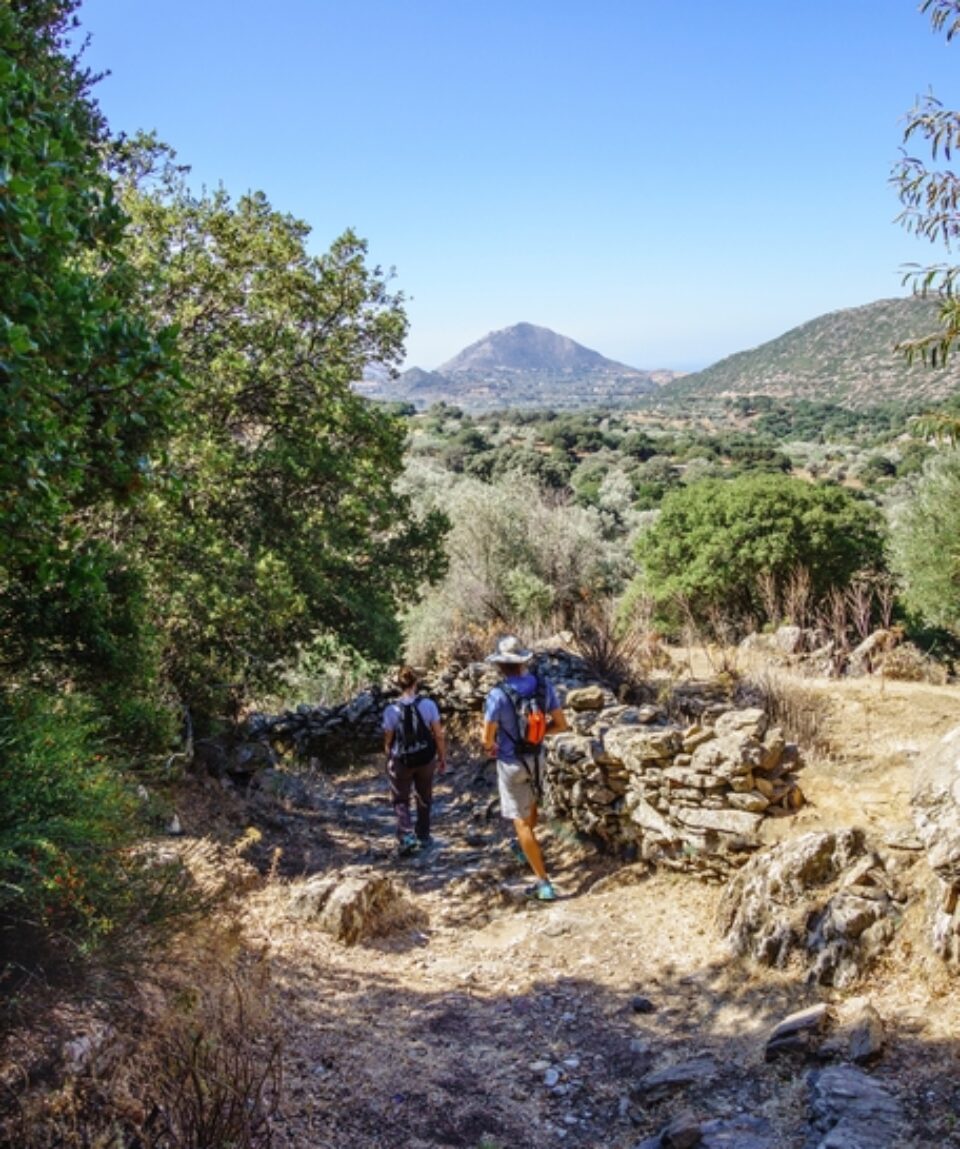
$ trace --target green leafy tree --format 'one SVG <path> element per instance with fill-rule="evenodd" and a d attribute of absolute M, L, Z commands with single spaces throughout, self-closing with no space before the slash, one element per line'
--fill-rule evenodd
<path fill-rule="evenodd" d="M 894 511 L 891 538 L 893 564 L 902 581 L 904 603 L 933 626 L 941 626 L 960 637 L 960 451 L 952 450 L 941 454 L 928 461 L 913 497 Z"/>
<path fill-rule="evenodd" d="M 751 474 L 729 480 L 709 479 L 667 493 L 655 523 L 638 538 L 635 555 L 642 571 L 633 590 L 652 596 L 665 620 L 677 620 L 676 605 L 682 602 L 697 622 L 708 623 L 717 613 L 732 619 L 763 618 L 763 605 L 758 592 L 758 576 L 767 575 L 783 585 L 800 566 L 810 570 L 815 596 L 823 596 L 831 587 L 844 586 L 857 571 L 883 563 L 882 521 L 878 509 L 838 487 L 815 486 L 781 475 Z"/>
<path fill-rule="evenodd" d="M 224 190 L 194 196 L 164 149 L 141 139 L 117 155 L 132 224 L 131 257 L 142 277 L 145 306 L 178 324 L 180 360 L 189 387 L 169 456 L 174 482 L 155 494 L 141 526 L 171 676 L 182 697 L 198 711 L 212 715 L 248 692 L 276 684 L 279 669 L 303 647 L 326 635 L 364 656 L 385 660 L 395 656 L 400 639 L 396 610 L 414 597 L 424 579 L 442 574 L 441 514 L 419 516 L 394 486 L 403 464 L 406 430 L 402 421 L 357 395 L 352 385 L 371 361 L 390 368 L 400 360 L 407 323 L 400 297 L 389 294 L 385 275 L 366 264 L 366 244 L 347 231 L 320 257 L 307 253 L 308 225 L 274 209 L 260 192 L 232 201 Z"/>
<path fill-rule="evenodd" d="M 17 981 L 37 967 L 74 963 L 106 939 L 143 922 L 163 880 L 158 868 L 152 878 L 126 849 L 139 830 L 139 804 L 102 748 L 109 734 L 102 713 L 135 701 L 155 667 L 142 573 L 123 524 L 133 508 L 145 502 L 171 426 L 179 386 L 166 319 L 148 323 L 136 301 L 136 275 L 122 249 L 126 221 L 101 162 L 108 130 L 90 95 L 91 81 L 65 47 L 76 5 L 68 0 L 9 0 L 0 6 L 0 570 L 0 978 L 6 1004 Z M 60 688 L 67 678 L 73 689 L 67 696 Z"/>
<path fill-rule="evenodd" d="M 949 163 L 960 142 L 960 111 L 947 109 L 931 92 L 909 114 L 904 136 L 904 155 L 892 174 L 903 208 L 900 221 L 909 232 L 950 249 L 960 237 L 960 180 L 951 168 L 930 167 L 925 159 L 908 153 L 907 147 L 919 142 L 928 153 L 932 164 Z M 918 294 L 939 296 L 941 303 L 941 330 L 903 344 L 902 348 L 909 358 L 919 357 L 935 367 L 945 363 L 960 335 L 960 300 L 956 291 L 960 268 L 947 262 L 925 267 L 911 267 L 906 278 Z M 921 0 L 920 11 L 929 13 L 934 30 L 950 41 L 960 32 L 960 0 Z"/>
<path fill-rule="evenodd" d="M 133 303 L 133 271 L 121 250 L 125 221 L 101 162 L 107 128 L 90 96 L 91 79 L 67 53 L 64 44 L 76 5 L 68 0 L 21 0 L 0 5 L 0 400 L 0 516 L 0 635 L 7 674 L 41 663 L 90 668 L 97 676 L 126 674 L 138 624 L 130 594 L 134 581 L 130 557 L 113 527 L 114 512 L 140 499 L 151 478 L 152 459 L 163 446 L 177 392 L 177 378 L 170 365 L 171 335 L 163 321 L 150 327 Z"/>

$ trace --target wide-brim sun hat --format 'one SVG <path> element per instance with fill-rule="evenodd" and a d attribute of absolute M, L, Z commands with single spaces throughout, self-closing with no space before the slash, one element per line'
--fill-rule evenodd
<path fill-rule="evenodd" d="M 519 665 L 532 661 L 533 653 L 529 650 L 525 649 L 516 636 L 510 635 L 499 640 L 495 651 L 486 657 L 486 662 L 494 664 Z"/>

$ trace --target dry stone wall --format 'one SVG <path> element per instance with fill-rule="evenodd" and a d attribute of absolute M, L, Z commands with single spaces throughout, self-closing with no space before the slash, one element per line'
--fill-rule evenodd
<path fill-rule="evenodd" d="M 787 742 L 779 728 L 768 728 L 766 716 L 760 708 L 724 709 L 722 703 L 707 707 L 695 722 L 673 722 L 661 707 L 606 705 L 595 709 L 596 698 L 572 690 L 565 701 L 572 712 L 573 731 L 555 737 L 546 763 L 548 808 L 581 830 L 614 845 L 636 845 L 641 857 L 719 877 L 740 864 L 760 844 L 759 829 L 765 816 L 789 814 L 804 801 L 796 776 L 801 760 L 796 746 Z"/>

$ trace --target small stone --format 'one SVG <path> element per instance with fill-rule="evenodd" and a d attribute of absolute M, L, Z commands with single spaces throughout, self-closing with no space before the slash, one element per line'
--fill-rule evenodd
<path fill-rule="evenodd" d="M 650 999 L 642 995 L 635 995 L 632 1000 L 632 1006 L 633 1012 L 641 1014 L 649 1014 L 656 1011 L 656 1007 Z"/>
<path fill-rule="evenodd" d="M 560 1082 L 560 1072 L 554 1068 L 549 1068 L 544 1075 L 544 1083 L 549 1089 L 554 1087 Z"/>
<path fill-rule="evenodd" d="M 821 1003 L 807 1009 L 791 1014 L 775 1027 L 766 1044 L 765 1057 L 768 1062 L 784 1054 L 800 1053 L 805 1054 L 810 1052 L 815 1048 L 827 1022 L 828 1008 L 825 1004 Z"/>
<path fill-rule="evenodd" d="M 663 1149 L 692 1149 L 701 1142 L 701 1127 L 700 1123 L 692 1111 L 685 1110 L 672 1120 L 666 1128 L 660 1133 L 660 1142 Z"/>
<path fill-rule="evenodd" d="M 632 1093 L 645 1104 L 663 1100 L 679 1090 L 692 1086 L 703 1088 L 717 1075 L 717 1065 L 712 1056 L 705 1055 L 646 1074 L 633 1088 Z"/>

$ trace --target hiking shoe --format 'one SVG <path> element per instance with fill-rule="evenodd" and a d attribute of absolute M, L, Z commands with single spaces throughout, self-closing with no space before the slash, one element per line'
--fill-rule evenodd
<path fill-rule="evenodd" d="M 398 852 L 402 855 L 408 855 L 413 853 L 419 848 L 419 841 L 413 833 L 408 833 L 401 838 L 398 845 Z"/>
<path fill-rule="evenodd" d="M 549 880 L 539 880 L 527 889 L 527 895 L 535 900 L 544 901 L 552 901 L 557 899 L 557 894 L 552 884 Z"/>

